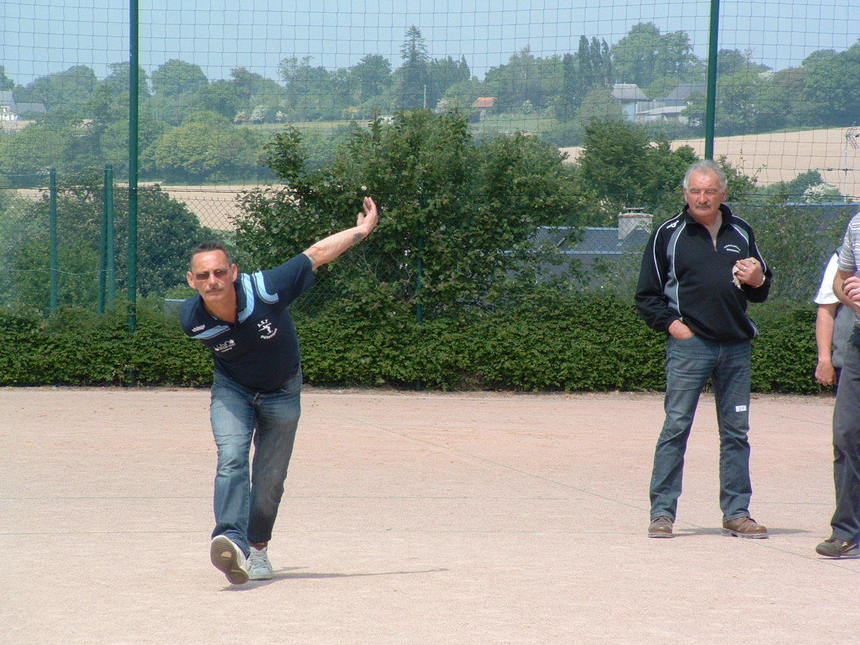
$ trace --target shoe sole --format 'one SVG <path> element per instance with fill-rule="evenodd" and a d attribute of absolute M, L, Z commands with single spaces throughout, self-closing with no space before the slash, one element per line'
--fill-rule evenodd
<path fill-rule="evenodd" d="M 675 537 L 674 534 L 670 533 L 655 533 L 649 532 L 648 535 L 649 538 L 671 538 Z"/>
<path fill-rule="evenodd" d="M 213 539 L 210 548 L 210 558 L 213 565 L 218 569 L 224 573 L 230 583 L 235 584 L 245 584 L 249 579 L 248 573 L 239 565 L 238 547 L 226 537 L 220 536 Z"/>
<path fill-rule="evenodd" d="M 268 580 L 274 578 L 274 574 L 272 573 L 260 574 L 256 574 L 248 573 L 248 580 Z"/>
<path fill-rule="evenodd" d="M 722 531 L 722 535 L 726 536 L 730 536 L 742 538 L 747 539 L 766 539 L 769 537 L 767 533 L 755 534 L 747 534 L 732 530 L 723 528 Z"/>

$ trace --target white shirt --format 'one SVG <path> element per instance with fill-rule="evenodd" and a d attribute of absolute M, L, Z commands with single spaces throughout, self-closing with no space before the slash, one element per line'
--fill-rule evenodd
<path fill-rule="evenodd" d="M 836 274 L 838 266 L 838 256 L 835 252 L 831 257 L 824 272 L 819 289 L 814 299 L 815 304 L 832 304 L 840 302 L 833 292 L 833 284 Z"/>

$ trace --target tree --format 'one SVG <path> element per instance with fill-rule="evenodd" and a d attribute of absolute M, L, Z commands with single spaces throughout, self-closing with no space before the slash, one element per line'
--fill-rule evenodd
<path fill-rule="evenodd" d="M 442 59 L 435 59 L 430 62 L 428 73 L 429 81 L 429 86 L 427 102 L 428 107 L 435 106 L 449 88 L 454 84 L 470 81 L 470 71 L 464 57 L 457 61 L 450 57 Z"/>
<path fill-rule="evenodd" d="M 26 87 L 16 91 L 16 101 L 23 102 L 43 103 L 48 111 L 63 109 L 74 112 L 79 110 L 89 99 L 96 87 L 98 81 L 92 69 L 83 65 L 76 65 L 62 72 L 47 75 L 36 79 Z"/>
<path fill-rule="evenodd" d="M 281 61 L 279 70 L 286 87 L 284 106 L 286 112 L 293 120 L 302 120 L 335 119 L 340 117 L 343 109 L 349 105 L 348 85 L 340 75 L 333 74 L 321 66 L 311 67 L 311 57 L 303 57 L 302 59 L 288 58 Z"/>
<path fill-rule="evenodd" d="M 517 111 L 527 100 L 540 111 L 549 106 L 558 95 L 563 79 L 563 66 L 561 57 L 556 56 L 545 59 L 534 57 L 528 47 L 511 56 L 507 64 L 489 70 L 485 77 L 484 86 L 487 96 L 497 97 L 496 107 L 503 111 Z"/>
<path fill-rule="evenodd" d="M 672 151 L 667 140 L 650 141 L 645 128 L 620 120 L 593 120 L 586 129 L 582 153 L 577 162 L 576 180 L 582 192 L 592 194 L 589 212 L 598 214 L 591 222 L 609 226 L 618 213 L 629 207 L 643 207 L 658 216 L 667 215 L 677 210 L 682 198 L 679 187 L 686 168 L 697 159 L 691 148 L 685 147 Z"/>
<path fill-rule="evenodd" d="M 788 182 L 777 182 L 768 186 L 763 189 L 762 193 L 772 199 L 778 201 L 785 202 L 800 201 L 806 190 L 810 187 L 825 183 L 819 171 L 815 170 L 809 170 L 798 175 L 792 180 Z"/>
<path fill-rule="evenodd" d="M 79 305 L 93 310 L 97 304 L 103 194 L 101 170 L 89 169 L 61 180 L 57 198 L 59 274 L 59 305 Z M 211 238 L 213 232 L 201 227 L 196 217 L 182 204 L 172 199 L 157 187 L 146 187 L 138 193 L 138 288 L 141 295 L 162 294 L 184 281 L 188 250 L 202 239 Z M 15 208 L 0 212 L 0 260 L 7 269 L 0 277 L 0 303 L 31 306 L 44 312 L 48 310 L 50 281 L 49 271 L 48 196 L 45 192 L 39 200 L 23 201 Z M 116 189 L 114 193 L 117 271 L 117 290 L 127 289 L 128 229 L 128 191 Z"/>
<path fill-rule="evenodd" d="M 427 91 L 430 84 L 429 60 L 426 43 L 418 27 L 412 26 L 407 31 L 405 40 L 400 49 L 403 65 L 395 72 L 395 83 L 394 96 L 396 105 L 403 109 L 419 109 L 430 105 L 427 100 Z"/>
<path fill-rule="evenodd" d="M 392 83 L 390 62 L 385 57 L 378 55 L 366 55 L 359 62 L 349 70 L 351 93 L 356 103 L 361 103 L 378 96 L 388 91 Z"/>
<path fill-rule="evenodd" d="M 60 128 L 42 124 L 35 124 L 13 135 L 0 138 L 0 174 L 6 177 L 10 184 L 16 186 L 38 185 L 45 181 L 47 169 L 53 167 L 64 169 L 67 151 L 72 141 L 73 135 L 69 128 Z"/>
<path fill-rule="evenodd" d="M 0 65 L 0 91 L 5 91 L 12 90 L 15 86 L 14 81 L 7 76 L 3 65 Z"/>
<path fill-rule="evenodd" d="M 645 88 L 661 77 L 667 76 L 680 80 L 691 80 L 692 76 L 700 71 L 701 65 L 693 53 L 689 37 L 685 32 L 679 31 L 664 34 L 652 23 L 639 23 L 631 28 L 628 34 L 611 48 L 613 71 L 618 82 L 633 83 Z"/>
<path fill-rule="evenodd" d="M 109 64 L 110 72 L 106 78 L 101 82 L 107 86 L 115 97 L 127 97 L 130 86 L 130 66 L 127 61 Z M 150 96 L 147 72 L 141 67 L 138 68 L 138 93 L 140 98 L 143 99 Z"/>
<path fill-rule="evenodd" d="M 757 72 L 748 67 L 718 79 L 717 88 L 715 128 L 717 134 L 725 136 L 772 131 L 786 126 L 791 112 L 791 103 L 786 104 L 786 95 L 769 77 L 768 73 Z M 683 114 L 693 123 L 699 124 L 704 123 L 705 113 L 705 97 L 701 95 L 692 95 Z"/>
<path fill-rule="evenodd" d="M 152 91 L 155 96 L 174 97 L 184 94 L 192 94 L 209 84 L 205 74 L 199 66 L 176 59 L 170 59 L 153 71 L 151 78 Z"/>
<path fill-rule="evenodd" d="M 805 71 L 805 85 L 800 103 L 796 108 L 806 125 L 826 127 L 855 125 L 858 121 L 857 98 L 860 93 L 860 40 L 844 52 L 817 52 L 806 59 L 802 65 Z"/>
<path fill-rule="evenodd" d="M 765 65 L 754 63 L 751 57 L 753 53 L 749 50 L 742 52 L 736 49 L 722 49 L 718 51 L 717 60 L 717 73 L 718 77 L 725 76 L 739 72 L 747 71 L 762 72 L 768 69 Z"/>
<path fill-rule="evenodd" d="M 156 175 L 155 148 L 160 138 L 170 127 L 167 123 L 155 118 L 151 110 L 146 107 L 140 111 L 138 125 L 139 164 L 138 168 L 140 176 L 151 179 L 161 179 Z M 114 121 L 106 127 L 101 140 L 101 146 L 103 158 L 102 162 L 109 163 L 113 166 L 115 177 L 127 177 L 128 167 L 128 118 Z"/>
<path fill-rule="evenodd" d="M 611 91 L 604 87 L 598 87 L 589 91 L 582 101 L 576 115 L 576 120 L 583 132 L 593 120 L 612 121 L 623 120 L 623 113 L 620 104 L 612 95 Z"/>
<path fill-rule="evenodd" d="M 190 102 L 191 111 L 209 111 L 218 113 L 232 121 L 242 105 L 242 100 L 236 91 L 235 84 L 224 80 L 218 80 L 201 87 L 194 94 Z"/>
<path fill-rule="evenodd" d="M 561 119 L 571 119 L 582 104 L 584 99 L 591 90 L 609 87 L 612 81 L 612 62 L 607 43 L 593 38 L 589 41 L 584 35 L 580 37 L 577 55 L 567 54 L 562 58 L 562 80 L 561 91 L 555 102 L 555 113 Z"/>
<path fill-rule="evenodd" d="M 716 117 L 716 132 L 721 135 L 734 135 L 777 130 L 784 127 L 786 118 L 786 106 L 778 101 L 778 97 L 771 92 L 771 84 L 759 73 L 747 69 L 721 78 L 718 84 L 718 95 Z"/>
<path fill-rule="evenodd" d="M 391 124 L 376 119 L 367 131 L 357 129 L 331 165 L 317 171 L 307 170 L 301 135 L 291 127 L 280 133 L 266 147 L 266 161 L 285 188 L 250 190 L 242 200 L 243 215 L 237 220 L 237 241 L 253 266 L 267 266 L 303 249 L 314 240 L 349 225 L 362 195 L 371 194 L 385 215 L 372 239 L 326 271 L 341 291 L 360 288 L 361 283 L 390 294 L 402 303 L 421 304 L 429 314 L 440 314 L 454 306 L 481 302 L 495 283 L 505 279 L 512 270 L 533 265 L 529 239 L 538 224 L 562 224 L 573 202 L 569 172 L 556 148 L 536 138 L 519 135 L 472 144 L 466 116 L 449 113 L 434 117 L 429 111 L 398 112 Z"/>
<path fill-rule="evenodd" d="M 248 151 L 257 149 L 257 141 L 252 133 L 233 128 L 230 122 L 221 115 L 211 113 L 194 113 L 188 116 L 181 126 L 167 131 L 159 137 L 154 150 L 154 160 L 159 173 L 165 180 L 192 183 L 222 180 L 255 174 L 254 154 Z"/>

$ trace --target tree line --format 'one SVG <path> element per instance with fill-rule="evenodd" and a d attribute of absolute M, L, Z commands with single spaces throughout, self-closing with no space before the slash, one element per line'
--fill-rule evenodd
<path fill-rule="evenodd" d="M 411 109 L 458 110 L 475 118 L 472 106 L 478 97 L 492 97 L 495 104 L 484 113 L 501 130 L 513 129 L 510 124 L 531 123 L 545 139 L 559 146 L 580 145 L 592 119 L 621 119 L 621 107 L 611 92 L 614 83 L 636 84 L 650 100 L 662 98 L 682 83 L 702 84 L 706 63 L 695 55 L 688 35 L 682 31 L 663 33 L 653 23 L 639 23 L 612 46 L 601 38 L 581 36 L 576 51 L 544 57 L 536 56 L 527 48 L 513 54 L 506 63 L 489 69 L 482 80 L 474 76 L 465 57 L 430 58 L 426 41 L 416 26 L 407 31 L 400 51 L 402 62 L 396 69 L 386 57 L 369 53 L 352 67 L 331 70 L 313 63 L 312 57 L 287 57 L 280 62 L 277 81 L 240 67 L 231 70 L 229 79 L 210 80 L 198 65 L 176 59 L 168 60 L 149 74 L 139 69 L 140 176 L 144 179 L 175 183 L 258 181 L 274 178 L 258 156 L 272 129 L 287 123 L 327 122 L 340 125 L 304 131 L 306 143 L 314 152 L 311 162 L 321 166 L 330 160 L 336 144 L 345 140 L 349 129 L 344 124 Z M 20 114 L 34 123 L 18 132 L 0 134 L 0 180 L 8 185 L 29 185 L 50 165 L 69 172 L 110 163 L 120 177 L 126 172 L 129 64 L 114 63 L 105 79 L 98 79 L 92 69 L 82 64 L 19 86 L 0 69 L 0 90 L 12 90 L 17 104 L 42 104 L 46 111 Z M 860 92 L 860 41 L 844 51 L 820 50 L 810 55 L 798 66 L 775 71 L 753 61 L 749 52 L 723 50 L 718 53 L 717 135 L 758 133 L 786 128 L 850 126 L 857 122 L 856 97 Z M 705 95 L 693 93 L 680 121 L 648 126 L 653 137 L 682 138 L 701 136 Z"/>
<path fill-rule="evenodd" d="M 250 188 L 240 196 L 230 232 L 205 229 L 194 214 L 157 186 L 142 188 L 138 199 L 137 288 L 144 297 L 184 297 L 191 294 L 184 282 L 188 250 L 201 240 L 219 238 L 228 244 L 244 271 L 272 266 L 305 249 L 313 241 L 352 224 L 362 195 L 372 195 L 386 214 L 371 242 L 319 273 L 320 284 L 307 304 L 313 308 L 349 295 L 347 306 L 371 307 L 380 316 L 392 306 L 414 308 L 427 318 L 454 315 L 460 309 L 485 310 L 503 308 L 534 290 L 572 292 L 597 288 L 629 297 L 638 268 L 638 249 L 587 268 L 556 246 L 539 243 L 542 226 L 564 231 L 566 246 L 575 247 L 586 226 L 615 227 L 618 214 L 632 204 L 644 206 L 658 222 L 676 212 L 683 202 L 679 179 L 697 157 L 689 146 L 673 150 L 666 139 L 654 141 L 636 124 L 610 120 L 592 121 L 585 130 L 583 152 L 574 163 L 545 139 L 520 133 L 487 138 L 473 136 L 466 115 L 411 109 L 354 130 L 323 167 L 310 163 L 311 152 L 300 130 L 286 125 L 262 147 L 263 163 L 277 180 L 269 187 Z M 47 311 L 52 274 L 52 242 L 56 240 L 60 305 L 94 309 L 99 297 L 105 200 L 102 173 L 89 170 L 61 177 L 56 201 L 57 235 L 51 235 L 51 197 L 45 192 L 36 200 L 17 197 L 14 190 L 0 190 L 0 263 L 6 269 L 0 277 L 0 306 Z M 787 206 L 788 192 L 820 184 L 818 173 L 806 173 L 774 193 L 760 191 L 753 180 L 724 162 L 731 199 L 744 201 L 757 194 L 760 205 L 741 204 L 741 214 L 753 220 L 766 256 L 780 276 L 772 296 L 806 301 L 820 275 L 820 263 L 837 245 L 849 211 L 816 212 L 814 217 Z M 121 292 L 128 284 L 128 190 L 118 186 L 113 193 L 116 289 Z"/>

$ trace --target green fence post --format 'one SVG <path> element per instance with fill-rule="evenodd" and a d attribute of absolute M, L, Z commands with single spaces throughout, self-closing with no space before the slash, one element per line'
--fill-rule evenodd
<path fill-rule="evenodd" d="M 717 74 L 719 9 L 719 0 L 711 0 L 710 17 L 709 49 L 707 75 L 706 107 L 705 120 L 705 146 L 704 155 L 706 159 L 713 159 L 715 123 L 716 89 Z"/>
<path fill-rule="evenodd" d="M 99 290 L 99 313 L 104 314 L 106 307 L 106 303 L 113 300 L 113 270 L 114 266 L 113 255 L 113 237 L 114 233 L 113 220 L 113 174 L 111 165 L 106 165 L 104 172 L 103 201 L 102 234 L 100 253 Z M 110 297 L 107 296 L 110 291 Z"/>
<path fill-rule="evenodd" d="M 139 87 L 138 0 L 129 0 L 129 31 L 130 35 L 129 54 L 129 95 L 128 166 L 128 258 L 127 289 L 128 309 L 127 328 L 130 335 L 135 334 L 137 326 L 137 282 L 138 238 L 138 179 Z M 135 366 L 130 366 L 127 375 L 129 383 L 133 385 L 137 383 L 137 372 Z"/>
<path fill-rule="evenodd" d="M 56 168 L 49 168 L 49 224 L 50 266 L 50 282 L 49 311 L 53 313 L 57 309 L 58 303 L 59 274 L 58 257 L 58 237 L 57 188 Z"/>
<path fill-rule="evenodd" d="M 420 233 L 417 242 L 416 273 L 416 283 L 415 287 L 416 305 L 416 322 L 420 324 L 423 322 L 424 314 L 423 305 L 421 302 L 421 293 L 423 286 L 423 257 L 425 241 L 424 225 L 420 225 Z M 426 205 L 425 197 L 422 194 L 419 198 L 419 208 L 423 218 Z"/>

